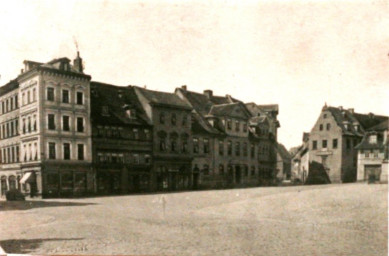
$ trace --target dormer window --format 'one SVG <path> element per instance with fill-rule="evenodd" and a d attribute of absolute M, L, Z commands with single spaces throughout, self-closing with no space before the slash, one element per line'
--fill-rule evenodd
<path fill-rule="evenodd" d="M 109 116 L 109 110 L 108 106 L 102 106 L 102 115 L 105 116 Z"/>
<path fill-rule="evenodd" d="M 354 125 L 354 129 L 359 132 L 360 130 L 360 126 L 358 125 Z"/>
<path fill-rule="evenodd" d="M 132 119 L 136 118 L 136 110 L 134 109 L 128 109 L 127 111 L 126 109 L 126 114 L 128 118 L 132 118 Z"/>
<path fill-rule="evenodd" d="M 373 144 L 377 143 L 377 136 L 375 133 L 374 135 L 370 135 L 369 138 L 369 143 Z"/>

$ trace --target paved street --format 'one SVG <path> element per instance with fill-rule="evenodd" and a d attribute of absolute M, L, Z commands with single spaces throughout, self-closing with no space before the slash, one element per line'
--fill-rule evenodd
<path fill-rule="evenodd" d="M 341 185 L 286 187 L 271 187 L 231 190 L 188 192 L 169 194 L 141 195 L 75 199 L 38 200 L 23 202 L 0 202 L 0 217 L 1 223 L 0 244 L 8 253 L 81 254 L 190 255 L 387 255 L 387 237 L 388 233 L 387 214 L 387 185 L 345 184 Z"/>

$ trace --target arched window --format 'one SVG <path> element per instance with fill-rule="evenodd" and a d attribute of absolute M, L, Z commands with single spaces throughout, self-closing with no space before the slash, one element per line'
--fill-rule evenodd
<path fill-rule="evenodd" d="M 8 190 L 7 185 L 7 180 L 6 176 L 2 176 L 1 179 L 1 184 L 0 182 L 1 186 L 1 195 L 5 195 L 6 191 Z"/>
<path fill-rule="evenodd" d="M 15 189 L 16 189 L 16 177 L 14 175 L 10 175 L 12 176 L 9 176 L 8 181 L 9 179 L 9 188 L 10 190 Z"/>

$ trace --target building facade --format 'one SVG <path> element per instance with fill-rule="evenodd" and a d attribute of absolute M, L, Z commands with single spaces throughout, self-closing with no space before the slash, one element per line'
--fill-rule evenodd
<path fill-rule="evenodd" d="M 389 151 L 389 124 L 388 120 L 387 120 L 369 129 L 364 136 L 360 144 L 355 147 L 358 151 L 358 158 L 357 181 L 382 182 L 388 182 L 388 173 L 389 165 L 388 167 Z"/>
<path fill-rule="evenodd" d="M 83 74 L 82 60 L 78 54 L 72 65 L 68 58 L 55 59 L 47 63 L 41 63 L 30 61 L 24 61 L 25 67 L 21 74 L 16 78 L 13 84 L 13 90 L 7 93 L 4 108 L 8 113 L 1 118 L 6 122 L 12 115 L 13 125 L 5 125 L 5 136 L 13 135 L 12 143 L 8 138 L 1 141 L 7 145 L 14 145 L 14 149 L 3 151 L 6 163 L 1 166 L 5 168 L 11 164 L 16 171 L 20 181 L 17 187 L 23 192 L 33 195 L 56 196 L 83 195 L 93 191 L 93 174 L 91 168 L 91 144 L 89 88 L 90 76 Z M 13 97 L 12 103 L 8 96 Z M 6 85 L 3 90 L 10 86 Z"/>
<path fill-rule="evenodd" d="M 309 159 L 310 163 L 318 166 L 322 166 L 326 171 L 329 177 L 330 181 L 335 183 L 342 182 L 351 182 L 356 181 L 357 175 L 357 149 L 354 148 L 361 142 L 366 130 L 383 121 L 387 120 L 388 117 L 371 114 L 361 114 L 355 113 L 353 109 L 343 109 L 343 107 L 330 107 L 325 105 L 323 108 L 317 121 L 310 133 Z"/>

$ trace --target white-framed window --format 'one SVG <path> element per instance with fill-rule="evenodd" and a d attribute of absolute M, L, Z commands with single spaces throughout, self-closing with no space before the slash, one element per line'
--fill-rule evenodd
<path fill-rule="evenodd" d="M 54 142 L 48 142 L 48 159 L 56 159 L 56 143 Z"/>
<path fill-rule="evenodd" d="M 68 103 L 66 104 L 70 103 L 70 94 L 68 89 L 62 89 L 62 103 Z"/>
<path fill-rule="evenodd" d="M 77 130 L 75 131 L 80 132 L 84 132 L 85 128 L 84 125 L 85 127 L 85 122 L 83 117 L 77 117 L 76 120 L 76 128 Z"/>
<path fill-rule="evenodd" d="M 76 104 L 79 105 L 83 105 L 84 103 L 84 93 L 80 91 L 76 91 Z"/>
<path fill-rule="evenodd" d="M 54 130 L 56 129 L 55 120 L 55 114 L 50 113 L 50 114 L 47 115 L 47 119 L 48 129 L 50 130 Z"/>
<path fill-rule="evenodd" d="M 65 131 L 70 131 L 70 116 L 66 115 L 63 115 L 62 118 L 62 130 Z"/>
<path fill-rule="evenodd" d="M 77 159 L 80 160 L 84 160 L 85 158 L 85 148 L 84 144 L 77 144 Z"/>
<path fill-rule="evenodd" d="M 55 89 L 52 87 L 47 87 L 46 90 L 46 100 L 49 101 L 55 101 Z"/>
<path fill-rule="evenodd" d="M 70 160 L 71 158 L 71 144 L 69 142 L 65 142 L 64 144 L 63 142 L 63 159 L 66 160 Z"/>

